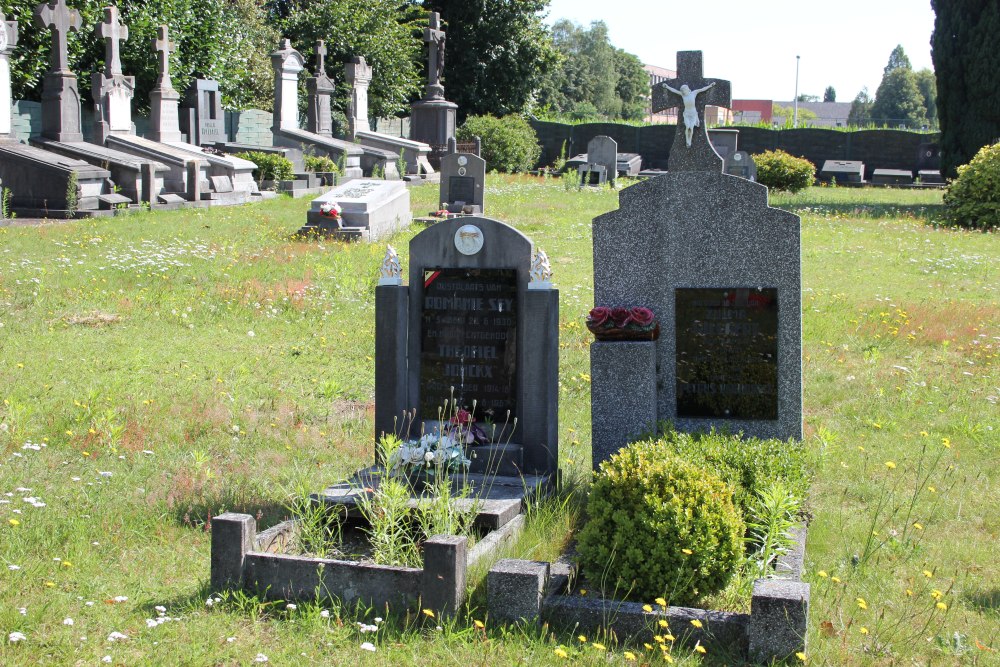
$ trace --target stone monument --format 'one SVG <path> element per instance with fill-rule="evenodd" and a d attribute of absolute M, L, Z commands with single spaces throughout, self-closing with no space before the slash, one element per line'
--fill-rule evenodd
<path fill-rule="evenodd" d="M 463 213 L 481 215 L 485 212 L 484 195 L 486 164 L 485 160 L 478 156 L 470 153 L 459 153 L 450 151 L 441 158 L 439 200 L 450 213 Z M 454 139 L 449 139 L 449 145 L 453 144 Z"/>
<path fill-rule="evenodd" d="M 105 67 L 103 72 L 94 72 L 91 78 L 91 91 L 95 104 L 95 135 L 97 143 L 104 144 L 110 134 L 136 134 L 131 115 L 131 102 L 135 88 L 135 77 L 123 75 L 120 57 L 120 42 L 128 39 L 129 29 L 120 23 L 117 6 L 104 7 L 105 20 L 98 27 L 96 32 L 105 42 Z"/>
<path fill-rule="evenodd" d="M 180 130 L 187 135 L 187 140 L 190 144 L 204 146 L 226 141 L 228 137 L 225 126 L 225 121 L 219 84 L 216 80 L 196 76 L 187 90 L 181 105 Z"/>
<path fill-rule="evenodd" d="M 607 176 L 607 180 L 614 184 L 617 178 L 618 168 L 618 149 L 617 142 L 609 136 L 599 135 L 591 139 L 588 145 L 587 155 L 589 164 L 604 166 Z"/>
<path fill-rule="evenodd" d="M 325 57 L 327 53 L 324 40 L 318 40 L 315 48 L 317 60 L 315 76 L 306 79 L 306 85 L 308 96 L 306 129 L 310 132 L 329 137 L 333 137 L 333 127 L 331 111 L 331 96 L 337 91 L 334 82 L 327 76 L 325 66 Z"/>
<path fill-rule="evenodd" d="M 437 165 L 449 139 L 455 136 L 457 105 L 445 99 L 443 86 L 441 81 L 444 69 L 446 33 L 441 29 L 440 16 L 437 12 L 430 12 L 429 27 L 424 31 L 424 40 L 428 45 L 428 80 L 422 100 L 411 105 L 411 139 L 428 144 L 436 151 L 431 158 L 431 163 Z"/>
<path fill-rule="evenodd" d="M 151 108 L 151 129 L 149 137 L 155 141 L 182 141 L 182 136 L 179 125 L 179 116 L 178 107 L 180 95 L 173 87 L 170 72 L 170 54 L 176 51 L 176 44 L 169 40 L 169 27 L 161 24 L 157 30 L 157 36 L 151 41 L 158 56 L 158 75 L 156 83 L 150 94 Z"/>
<path fill-rule="evenodd" d="M 42 29 L 49 29 L 51 33 L 50 68 L 43 81 L 42 104 L 42 135 L 59 141 L 74 142 L 83 140 L 81 125 L 81 106 L 76 76 L 69 68 L 67 38 L 69 31 L 78 31 L 82 24 L 79 11 L 67 7 L 66 0 L 54 0 L 37 6 L 34 13 L 36 26 Z"/>
<path fill-rule="evenodd" d="M 471 412 L 478 422 L 497 426 L 491 442 L 469 448 L 475 453 L 471 472 L 509 476 L 520 490 L 554 478 L 558 460 L 558 291 L 552 288 L 547 260 L 521 232 L 499 221 L 472 216 L 443 221 L 424 230 L 410 241 L 408 285 L 401 285 L 401 276 L 384 276 L 376 290 L 375 417 L 376 438 L 395 433 L 404 438 L 419 438 L 421 433 L 434 431 L 446 401 Z"/>
<path fill-rule="evenodd" d="M 409 190 L 401 180 L 358 179 L 339 185 L 313 201 L 307 216 L 307 224 L 300 230 L 299 234 L 317 233 L 347 240 L 374 241 L 394 233 L 410 225 L 412 219 Z"/>
<path fill-rule="evenodd" d="M 372 80 L 373 70 L 363 56 L 355 56 L 345 66 L 346 79 L 351 89 L 348 108 L 348 123 L 351 136 L 356 136 L 358 131 L 370 130 L 368 111 L 368 89 Z"/>
<path fill-rule="evenodd" d="M 622 190 L 619 209 L 593 219 L 595 304 L 610 308 L 645 306 L 652 310 L 660 325 L 659 339 L 643 341 L 595 341 L 591 346 L 593 466 L 663 420 L 684 431 L 722 429 L 759 437 L 802 438 L 800 221 L 796 215 L 768 207 L 766 187 L 722 172 L 723 162 L 710 145 L 703 123 L 704 103 L 729 107 L 729 82 L 702 78 L 701 52 L 678 53 L 678 78 L 668 82 L 673 90 L 702 91 L 691 102 L 658 85 L 654 94 L 653 111 L 691 103 L 699 116 L 689 123 L 690 147 L 684 132 L 678 131 L 670 155 L 670 172 Z"/>

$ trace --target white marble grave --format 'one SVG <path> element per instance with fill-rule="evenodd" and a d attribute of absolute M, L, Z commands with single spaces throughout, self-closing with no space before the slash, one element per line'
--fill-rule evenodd
<path fill-rule="evenodd" d="M 303 231 L 314 230 L 323 233 L 352 232 L 354 237 L 369 241 L 378 240 L 408 226 L 412 220 L 409 191 L 403 181 L 393 180 L 360 179 L 350 181 L 331 190 L 323 196 L 313 200 L 307 216 L 307 224 Z M 321 209 L 328 204 L 337 204 L 341 212 L 339 221 L 324 215 Z"/>

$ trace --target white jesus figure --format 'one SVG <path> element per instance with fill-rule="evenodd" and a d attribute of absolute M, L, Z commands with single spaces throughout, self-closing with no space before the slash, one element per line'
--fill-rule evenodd
<path fill-rule="evenodd" d="M 715 81 L 702 88 L 693 90 L 686 84 L 681 85 L 680 90 L 675 89 L 665 83 L 662 84 L 665 89 L 676 94 L 681 97 L 684 103 L 683 119 L 685 127 L 685 135 L 687 147 L 691 147 L 694 132 L 695 128 L 700 126 L 700 121 L 696 105 L 696 96 L 699 94 L 708 90 L 715 85 Z"/>

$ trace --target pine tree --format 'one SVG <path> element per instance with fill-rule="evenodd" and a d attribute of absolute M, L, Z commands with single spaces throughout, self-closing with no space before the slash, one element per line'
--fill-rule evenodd
<path fill-rule="evenodd" d="M 981 147 L 1000 139 L 1000 75 L 1000 51 L 996 47 L 1000 32 L 1000 4 L 993 0 L 931 0 L 936 17 L 932 43 L 932 56 L 937 82 L 937 114 L 941 129 L 942 174 L 954 178 L 958 166 L 969 162 Z"/>
<path fill-rule="evenodd" d="M 858 127 L 865 127 L 871 123 L 871 113 L 872 101 L 868 93 L 867 86 L 858 93 L 852 103 L 848 118 L 848 125 Z"/>
<path fill-rule="evenodd" d="M 877 124 L 914 128 L 919 128 L 927 124 L 926 110 L 921 92 L 909 60 L 901 46 L 897 46 L 893 51 L 884 72 L 883 78 L 876 92 L 875 101 L 871 109 L 872 121 Z"/>
<path fill-rule="evenodd" d="M 836 102 L 836 89 L 832 86 L 828 86 L 824 92 L 823 99 L 823 103 L 832 102 Z"/>

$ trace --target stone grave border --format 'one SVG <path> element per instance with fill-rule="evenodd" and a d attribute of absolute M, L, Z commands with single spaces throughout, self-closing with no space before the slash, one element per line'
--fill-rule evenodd
<path fill-rule="evenodd" d="M 810 584 L 802 582 L 807 529 L 803 524 L 792 531 L 796 542 L 790 551 L 778 559 L 773 577 L 755 580 L 753 587 L 750 614 L 671 606 L 647 612 L 642 609 L 644 603 L 606 599 L 591 595 L 575 595 L 567 590 L 575 577 L 572 567 L 561 559 L 555 563 L 512 559 L 498 560 L 487 576 L 487 606 L 490 620 L 503 622 L 546 623 L 585 632 L 604 630 L 631 642 L 651 641 L 653 635 L 662 633 L 655 628 L 659 620 L 666 620 L 679 643 L 693 646 L 696 642 L 715 641 L 735 650 L 752 661 L 766 664 L 792 656 L 797 652 L 806 650 L 810 593 Z M 702 627 L 698 628 L 690 623 L 699 620 Z"/>
<path fill-rule="evenodd" d="M 249 514 L 227 513 L 212 518 L 211 565 L 211 587 L 213 591 L 240 590 L 271 600 L 302 601 L 316 600 L 317 590 L 325 597 L 338 599 L 346 605 L 362 604 L 376 608 L 400 611 L 418 606 L 453 615 L 465 601 L 467 570 L 495 553 L 519 536 L 524 526 L 524 515 L 517 512 L 484 511 L 477 515 L 476 524 L 487 526 L 488 532 L 470 549 L 465 536 L 438 535 L 423 543 L 424 564 L 422 568 L 379 565 L 362 562 L 302 556 L 283 553 L 299 529 L 299 520 L 288 520 L 258 533 L 256 519 Z"/>

